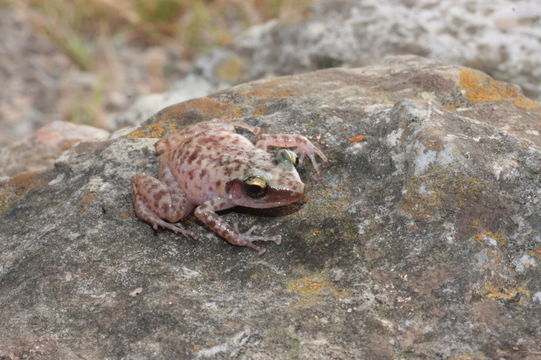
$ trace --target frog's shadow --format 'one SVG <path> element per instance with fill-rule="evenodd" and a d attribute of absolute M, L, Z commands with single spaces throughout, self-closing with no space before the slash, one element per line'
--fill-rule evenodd
<path fill-rule="evenodd" d="M 295 213 L 299 211 L 304 204 L 304 200 L 296 203 L 278 207 L 270 208 L 254 208 L 239 206 L 234 207 L 220 212 L 220 214 L 239 213 L 239 214 L 256 216 L 261 217 L 280 217 L 290 215 Z"/>

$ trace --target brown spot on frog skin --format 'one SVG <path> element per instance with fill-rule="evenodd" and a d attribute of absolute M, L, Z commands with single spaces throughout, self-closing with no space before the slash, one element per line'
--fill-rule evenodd
<path fill-rule="evenodd" d="M 163 204 L 162 202 L 161 208 L 164 213 L 167 212 L 168 208 L 169 208 L 168 204 L 164 202 Z"/>
<path fill-rule="evenodd" d="M 161 190 L 153 194 L 154 201 L 158 202 L 167 195 L 165 191 Z"/>
<path fill-rule="evenodd" d="M 187 159 L 187 163 L 190 164 L 196 159 L 197 155 L 197 154 L 195 151 L 193 152 L 189 155 Z"/>

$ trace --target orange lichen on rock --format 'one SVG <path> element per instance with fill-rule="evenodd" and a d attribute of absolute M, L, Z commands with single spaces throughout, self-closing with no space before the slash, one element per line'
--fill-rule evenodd
<path fill-rule="evenodd" d="M 466 179 L 462 179 L 458 181 L 452 185 L 455 195 L 455 199 L 458 206 L 460 207 L 464 206 L 467 202 L 472 201 L 477 201 L 481 195 L 485 185 L 477 180 L 476 178 L 470 178 Z"/>
<path fill-rule="evenodd" d="M 288 77 L 283 77 L 279 78 L 276 78 L 276 79 L 259 82 L 257 82 L 257 85 L 260 87 L 271 87 L 280 84 L 284 82 L 291 81 Z"/>
<path fill-rule="evenodd" d="M 532 257 L 537 258 L 535 259 L 541 260 L 541 248 L 539 249 L 537 249 L 529 251 L 528 254 L 529 255 Z"/>
<path fill-rule="evenodd" d="M 521 283 L 514 286 L 507 286 L 503 285 L 501 286 L 492 282 L 488 282 L 480 292 L 485 298 L 492 300 L 509 300 L 514 299 L 522 295 L 526 298 L 528 298 L 531 296 L 531 292 L 526 288 L 527 281 Z"/>
<path fill-rule="evenodd" d="M 461 106 L 461 104 L 457 102 L 457 103 L 452 104 L 448 105 L 445 105 L 441 107 L 442 109 L 451 111 L 455 110 Z"/>
<path fill-rule="evenodd" d="M 267 106 L 263 105 L 259 106 L 257 106 L 254 110 L 253 114 L 251 115 L 256 116 L 261 116 L 269 114 L 269 109 Z"/>
<path fill-rule="evenodd" d="M 479 71 L 469 68 L 462 68 L 460 74 L 459 85 L 465 92 L 466 99 L 475 103 L 480 103 L 490 101 L 510 101 L 516 106 L 523 109 L 533 109 L 541 107 L 541 104 L 526 97 L 522 94 L 519 88 L 504 82 L 498 81 Z"/>
<path fill-rule="evenodd" d="M 288 289 L 295 292 L 300 295 L 308 296 L 317 295 L 331 295 L 339 297 L 345 297 L 349 296 L 349 292 L 344 289 L 336 289 L 330 284 L 325 276 L 318 274 L 315 275 L 304 277 L 295 281 L 289 282 L 287 285 Z"/>
<path fill-rule="evenodd" d="M 152 123 L 154 124 L 145 125 L 140 127 L 127 135 L 125 136 L 128 138 L 140 138 L 144 137 L 149 138 L 158 138 L 164 135 L 165 131 L 164 126 L 160 123 Z"/>
<path fill-rule="evenodd" d="M 128 210 L 124 211 L 121 211 L 119 214 L 120 217 L 123 218 L 129 218 L 134 216 L 135 214 L 136 213 L 132 210 Z"/>
<path fill-rule="evenodd" d="M 98 194 L 94 192 L 85 191 L 82 198 L 79 202 L 79 206 L 83 212 L 87 212 L 89 209 L 92 203 L 96 198 Z"/>
<path fill-rule="evenodd" d="M 358 143 L 356 142 L 361 142 L 365 139 L 365 135 L 357 135 L 359 136 L 352 137 L 348 139 L 349 142 Z"/>
<path fill-rule="evenodd" d="M 299 91 L 291 89 L 283 89 L 261 88 L 257 88 L 240 94 L 244 97 L 250 97 L 262 99 L 272 98 L 293 97 L 297 97 L 301 95 Z"/>
<path fill-rule="evenodd" d="M 144 125 L 140 127 L 126 136 L 128 138 L 139 138 L 143 137 L 150 138 L 157 138 L 161 137 L 168 131 L 180 128 L 188 122 L 185 120 L 195 117 L 204 120 L 210 120 L 214 118 L 227 119 L 233 119 L 243 116 L 243 109 L 238 105 L 226 103 L 210 98 L 205 97 L 184 102 L 166 107 L 155 115 L 150 124 Z"/>
<path fill-rule="evenodd" d="M 0 213 L 31 190 L 35 188 L 45 186 L 52 178 L 42 173 L 22 173 L 5 182 L 0 182 Z"/>

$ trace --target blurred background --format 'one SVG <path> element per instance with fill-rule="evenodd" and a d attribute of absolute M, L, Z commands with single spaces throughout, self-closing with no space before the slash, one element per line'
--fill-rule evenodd
<path fill-rule="evenodd" d="M 541 100 L 541 0 L 164 0 L 0 0 L 0 177 L 24 171 L 36 171 L 50 165 L 58 154 L 79 140 L 103 138 L 119 128 L 135 125 L 167 105 L 202 96 L 238 83 L 268 76 L 284 75 L 337 66 L 351 67 L 371 64 L 388 55 L 414 54 L 479 69 L 498 79 L 519 85 L 528 97 Z M 98 132 L 80 127 L 71 128 L 62 123 L 37 133 L 37 129 L 56 121 L 93 126 L 107 131 Z M 75 135 L 66 136 L 72 129 Z M 37 152 L 48 155 L 38 157 Z"/>
<path fill-rule="evenodd" d="M 313 0 L 36 0 L 0 0 L 0 146 L 5 146 L 29 135 L 38 127 L 55 119 L 108 128 L 114 115 L 128 106 L 139 95 L 164 91 L 193 70 L 192 62 L 197 55 L 214 47 L 230 45 L 236 35 L 245 29 L 273 18 L 294 19 L 304 14 Z"/>

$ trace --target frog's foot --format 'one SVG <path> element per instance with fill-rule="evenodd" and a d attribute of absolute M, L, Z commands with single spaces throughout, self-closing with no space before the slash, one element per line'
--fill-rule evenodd
<path fill-rule="evenodd" d="M 177 233 L 180 233 L 186 236 L 188 236 L 194 239 L 195 240 L 200 240 L 200 236 L 195 233 L 184 228 L 185 227 L 179 223 L 181 222 L 176 222 L 178 223 L 165 223 L 171 226 L 167 228 Z"/>
<path fill-rule="evenodd" d="M 176 233 L 179 233 L 188 237 L 190 237 L 196 240 L 200 239 L 199 238 L 196 234 L 186 229 L 179 223 L 169 223 L 159 218 L 156 217 L 151 220 L 148 221 L 152 226 L 155 231 L 158 227 L 162 227 L 163 228 L 168 229 Z"/>
<path fill-rule="evenodd" d="M 271 241 L 277 244 L 281 243 L 281 236 L 252 236 L 251 233 L 256 230 L 259 226 L 253 226 L 247 231 L 243 233 L 239 233 L 237 224 L 234 224 L 234 229 L 240 234 L 237 240 L 237 244 L 241 246 L 245 246 L 250 248 L 255 251 L 258 256 L 263 255 L 267 250 L 252 243 L 255 241 Z"/>
<path fill-rule="evenodd" d="M 318 179 L 322 178 L 318 162 L 316 160 L 316 156 L 322 160 L 322 167 L 328 167 L 330 163 L 326 156 L 309 140 L 305 136 L 299 135 L 293 135 L 279 134 L 275 135 L 259 134 L 256 140 L 256 147 L 260 148 L 266 151 L 269 146 L 272 146 L 286 148 L 295 148 L 294 150 L 299 160 L 299 165 L 301 164 L 305 157 L 309 157 L 314 168 L 314 178 Z"/>
<path fill-rule="evenodd" d="M 314 168 L 313 178 L 319 181 L 322 177 L 320 170 L 320 166 L 316 159 L 316 155 L 322 160 L 321 165 L 324 168 L 328 167 L 332 164 L 321 151 L 311 143 L 308 143 L 299 145 L 294 151 L 298 157 L 298 162 L 299 166 L 302 165 L 303 160 L 307 157 L 309 158 Z"/>
<path fill-rule="evenodd" d="M 146 222 L 152 225 L 153 229 L 156 230 L 160 227 L 171 230 L 176 233 L 179 233 L 197 240 L 198 236 L 194 233 L 186 229 L 179 223 L 170 223 L 165 221 L 157 216 L 142 204 L 138 204 L 138 216 Z"/>

